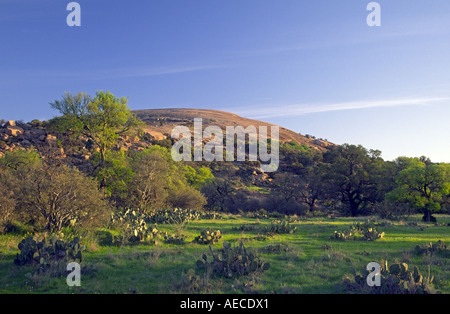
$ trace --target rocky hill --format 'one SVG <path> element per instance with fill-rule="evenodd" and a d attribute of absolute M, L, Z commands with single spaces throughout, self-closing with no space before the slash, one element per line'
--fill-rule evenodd
<path fill-rule="evenodd" d="M 195 109 L 149 109 L 133 111 L 137 116 L 147 124 L 140 136 L 126 136 L 121 138 L 115 149 L 127 151 L 132 150 L 142 150 L 160 141 L 171 139 L 171 131 L 176 126 L 186 126 L 193 128 L 195 118 L 202 118 L 202 124 L 203 128 L 214 125 L 225 131 L 227 126 L 241 126 L 245 128 L 254 125 L 257 129 L 261 126 L 267 126 L 270 137 L 270 128 L 273 124 L 261 121 L 243 118 L 235 114 L 217 110 Z M 64 159 L 69 163 L 80 166 L 91 157 L 92 152 L 81 137 L 76 141 L 71 140 L 69 144 L 67 138 L 49 130 L 43 122 L 35 120 L 27 123 L 17 121 L 8 121 L 0 125 L 0 157 L 10 150 L 35 148 L 43 157 L 48 156 L 55 158 Z M 327 150 L 333 144 L 329 142 L 309 136 L 305 136 L 280 126 L 279 140 L 283 142 L 294 142 L 300 145 L 306 144 L 311 148 L 321 151 Z"/>
<path fill-rule="evenodd" d="M 151 135 L 156 139 L 170 138 L 171 130 L 176 126 L 187 126 L 192 128 L 194 123 L 194 118 L 202 118 L 202 122 L 203 128 L 210 126 L 218 126 L 224 131 L 228 125 L 234 127 L 241 126 L 245 128 L 249 126 L 254 126 L 258 129 L 261 126 L 267 126 L 270 137 L 270 127 L 275 125 L 262 121 L 244 118 L 232 113 L 217 110 L 203 109 L 177 109 L 157 109 L 137 110 L 133 112 L 147 124 L 146 132 Z M 280 126 L 279 140 L 283 142 L 294 142 L 300 145 L 306 144 L 311 148 L 323 151 L 335 144 L 309 136 L 305 136 Z"/>

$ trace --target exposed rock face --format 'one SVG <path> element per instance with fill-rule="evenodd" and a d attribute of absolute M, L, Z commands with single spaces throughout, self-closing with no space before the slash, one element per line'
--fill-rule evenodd
<path fill-rule="evenodd" d="M 259 127 L 264 126 L 268 126 L 268 136 L 270 136 L 270 128 L 273 124 L 262 121 L 244 118 L 232 113 L 217 110 L 203 109 L 197 109 L 174 108 L 170 109 L 159 109 L 137 110 L 133 112 L 147 124 L 146 133 L 157 139 L 169 138 L 172 131 L 175 126 L 182 126 L 193 127 L 195 118 L 202 118 L 202 124 L 203 128 L 210 126 L 217 126 L 224 130 L 228 126 L 232 127 L 241 126 L 245 128 L 251 126 Z M 319 151 L 325 151 L 334 144 L 325 140 L 315 140 L 315 138 L 308 137 L 280 126 L 279 131 L 279 140 L 285 142 L 294 142 L 300 145 L 306 145 Z"/>
<path fill-rule="evenodd" d="M 23 128 L 16 126 L 7 126 L 6 129 L 6 134 L 10 136 L 17 137 L 19 135 L 23 134 L 24 132 Z"/>

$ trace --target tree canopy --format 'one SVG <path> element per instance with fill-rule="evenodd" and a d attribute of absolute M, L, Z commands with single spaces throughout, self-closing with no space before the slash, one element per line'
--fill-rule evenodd
<path fill-rule="evenodd" d="M 396 177 L 397 187 L 387 194 L 387 198 L 393 200 L 406 202 L 411 206 L 422 211 L 424 215 L 423 219 L 428 222 L 432 220 L 431 214 L 441 208 L 442 204 L 446 201 L 445 197 L 450 195 L 450 165 L 446 164 L 433 164 L 418 160 L 413 161 L 415 162 L 410 162 L 408 167 L 400 171 Z"/>
<path fill-rule="evenodd" d="M 72 132 L 78 135 L 83 135 L 89 139 L 98 148 L 101 155 L 101 163 L 103 164 L 105 160 L 106 151 L 116 144 L 120 135 L 124 135 L 133 128 L 143 125 L 141 121 L 132 113 L 127 104 L 128 100 L 124 97 L 119 98 L 108 92 L 98 91 L 93 98 L 84 93 L 79 93 L 75 95 L 66 92 L 62 100 L 57 100 L 50 104 L 52 108 L 59 111 L 63 116 L 54 119 L 56 127 L 60 132 Z"/>

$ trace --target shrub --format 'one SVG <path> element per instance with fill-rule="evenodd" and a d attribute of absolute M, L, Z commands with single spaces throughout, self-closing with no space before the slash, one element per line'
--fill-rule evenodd
<path fill-rule="evenodd" d="M 83 174 L 75 168 L 71 168 L 65 165 L 57 166 L 49 166 L 45 165 L 27 174 L 14 191 L 16 195 L 19 208 L 28 213 L 34 221 L 41 221 L 45 229 L 51 231 L 61 231 L 63 227 L 74 226 L 81 228 L 90 228 L 103 225 L 107 220 L 110 207 L 108 202 L 103 192 L 99 190 L 96 182 Z"/>
<path fill-rule="evenodd" d="M 100 226 L 107 222 L 110 210 L 110 205 L 103 191 L 99 189 L 96 181 L 88 177 L 77 169 L 63 164 L 42 162 L 40 158 L 33 152 L 20 151 L 10 154 L 7 158 L 3 158 L 1 163 L 4 170 L 1 174 L 0 180 L 11 193 L 12 197 L 16 204 L 17 219 L 23 222 L 32 222 L 36 228 L 44 228 L 49 231 L 60 232 L 62 228 L 72 226 L 82 229 Z"/>
<path fill-rule="evenodd" d="M 408 204 L 399 202 L 391 201 L 384 200 L 386 201 L 375 203 L 375 211 L 381 219 L 398 220 L 403 219 L 409 216 L 413 211 Z"/>
<path fill-rule="evenodd" d="M 206 200 L 204 196 L 199 191 L 192 187 L 187 186 L 183 188 L 185 189 L 170 192 L 168 198 L 168 204 L 170 207 L 185 208 L 200 210 L 206 205 Z"/>

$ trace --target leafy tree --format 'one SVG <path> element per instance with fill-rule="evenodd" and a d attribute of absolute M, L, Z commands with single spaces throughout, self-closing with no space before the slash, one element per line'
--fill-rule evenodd
<path fill-rule="evenodd" d="M 99 153 L 94 154 L 91 159 L 95 167 L 93 175 L 100 183 L 105 188 L 105 192 L 116 202 L 125 196 L 128 192 L 128 186 L 133 178 L 133 173 L 128 156 L 125 155 L 124 151 L 107 151 L 105 155 L 102 167 L 98 167 L 101 162 L 101 157 Z"/>
<path fill-rule="evenodd" d="M 303 173 L 301 177 L 301 187 L 299 190 L 297 199 L 302 203 L 307 206 L 310 213 L 313 214 L 317 207 L 317 203 L 322 199 L 326 198 L 326 189 L 324 189 L 324 169 L 321 165 L 307 168 Z"/>
<path fill-rule="evenodd" d="M 147 149 L 136 153 L 131 156 L 130 163 L 133 174 L 130 182 L 128 186 L 128 192 L 124 202 L 126 204 L 132 204 L 132 206 L 144 212 L 148 212 L 165 206 L 182 208 L 201 209 L 206 202 L 202 194 L 188 183 L 184 164 L 173 161 L 169 149 L 155 145 Z M 200 175 L 198 183 L 202 181 Z"/>
<path fill-rule="evenodd" d="M 351 216 L 356 216 L 366 211 L 369 204 L 374 203 L 377 195 L 374 177 L 375 173 L 374 169 L 377 164 L 380 157 L 378 151 L 369 151 L 361 145 L 355 145 L 346 144 L 334 147 L 324 154 L 325 170 L 327 174 L 325 176 L 328 190 L 331 194 L 336 196 L 338 200 L 345 205 Z"/>
<path fill-rule="evenodd" d="M 186 165 L 185 167 L 184 165 L 185 174 L 188 184 L 195 188 L 195 189 L 200 190 L 207 182 L 211 181 L 214 177 L 212 173 L 211 172 L 210 168 L 206 167 L 201 167 L 195 168 L 188 165 Z"/>
<path fill-rule="evenodd" d="M 431 164 L 426 162 L 423 158 L 421 161 L 412 163 L 405 169 L 399 172 L 396 178 L 397 187 L 387 195 L 388 199 L 395 201 L 403 201 L 422 211 L 424 215 L 422 220 L 429 222 L 432 220 L 432 213 L 440 210 L 442 205 L 446 202 L 446 198 L 450 193 L 450 165 L 446 164 Z"/>
<path fill-rule="evenodd" d="M 34 150 L 16 150 L 12 151 L 7 151 L 4 156 L 0 160 L 0 168 L 6 169 L 10 168 L 16 170 L 22 167 L 32 167 L 41 163 L 41 159 L 38 153 Z"/>
<path fill-rule="evenodd" d="M 302 175 L 305 168 L 311 167 L 319 164 L 322 158 L 322 154 L 314 151 L 308 148 L 304 145 L 301 146 L 297 145 L 283 144 L 280 149 L 280 156 L 284 159 L 286 166 L 286 170 Z"/>
<path fill-rule="evenodd" d="M 150 151 L 146 150 L 146 151 L 141 152 L 132 157 L 131 164 L 133 176 L 129 185 L 128 186 L 128 196 L 125 201 L 134 207 L 145 213 L 155 209 L 164 207 L 168 196 L 169 182 L 169 163 L 160 152 L 154 150 Z"/>
<path fill-rule="evenodd" d="M 231 180 L 227 180 L 222 178 L 215 178 L 206 184 L 202 187 L 201 191 L 205 196 L 207 200 L 207 206 L 211 209 L 223 211 L 226 211 L 233 208 L 236 202 L 237 201 L 235 197 L 237 190 L 235 184 Z"/>
<path fill-rule="evenodd" d="M 277 191 L 279 195 L 283 198 L 285 202 L 287 202 L 298 197 L 299 192 L 301 188 L 302 181 L 299 175 L 294 174 L 289 172 L 282 172 L 274 175 L 274 182 L 277 187 Z"/>
<path fill-rule="evenodd" d="M 80 93 L 73 95 L 66 93 L 62 100 L 57 100 L 50 104 L 52 108 L 57 110 L 64 116 L 55 118 L 56 124 L 60 131 L 67 132 L 71 132 L 78 135 L 82 135 L 92 142 L 99 151 L 101 155 L 101 161 L 100 166 L 104 164 L 107 150 L 117 143 L 119 136 L 125 134 L 135 127 L 141 126 L 142 122 L 131 112 L 127 105 L 128 100 L 124 97 L 118 98 L 109 92 L 98 91 L 93 98 L 84 93 Z"/>

